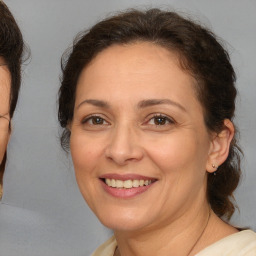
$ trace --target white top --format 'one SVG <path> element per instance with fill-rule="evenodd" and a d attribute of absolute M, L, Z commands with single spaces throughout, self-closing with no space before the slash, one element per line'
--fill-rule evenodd
<path fill-rule="evenodd" d="M 246 230 L 231 235 L 224 238 L 211 245 L 203 250 L 194 256 L 256 256 L 256 233 L 250 230 Z M 99 247 L 97 249 L 91 256 L 113 256 L 116 248 L 117 247 L 117 243 L 114 236 L 107 241 Z"/>

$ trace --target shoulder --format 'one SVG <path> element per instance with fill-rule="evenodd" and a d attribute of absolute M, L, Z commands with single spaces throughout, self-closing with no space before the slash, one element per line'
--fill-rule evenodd
<path fill-rule="evenodd" d="M 250 230 L 244 230 L 231 235 L 224 238 L 220 240 L 199 252 L 196 256 L 217 256 L 215 255 L 222 256 L 256 256 L 256 233 Z"/>
<path fill-rule="evenodd" d="M 114 236 L 112 237 L 96 249 L 92 255 L 90 256 L 113 256 L 116 248 L 117 244 L 115 237 Z"/>

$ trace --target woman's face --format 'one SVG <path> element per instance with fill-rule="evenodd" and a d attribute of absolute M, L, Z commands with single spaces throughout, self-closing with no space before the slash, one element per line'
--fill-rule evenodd
<path fill-rule="evenodd" d="M 10 96 L 11 78 L 10 73 L 7 66 L 2 64 L 4 64 L 4 59 L 0 57 L 0 163 L 2 162 L 4 154 L 5 153 L 9 137 L 9 119 L 10 121 L 9 112 L 9 104 Z"/>
<path fill-rule="evenodd" d="M 77 181 L 81 192 L 88 204 L 103 224 L 115 230 L 134 230 L 157 227 L 169 223 L 182 215 L 194 206 L 206 201 L 206 167 L 211 149 L 211 140 L 204 123 L 202 107 L 196 97 L 194 79 L 179 67 L 177 56 L 163 48 L 149 43 L 136 43 L 124 46 L 114 45 L 99 53 L 95 58 L 82 72 L 78 81 L 73 119 L 70 125 L 71 134 L 70 145 Z"/>

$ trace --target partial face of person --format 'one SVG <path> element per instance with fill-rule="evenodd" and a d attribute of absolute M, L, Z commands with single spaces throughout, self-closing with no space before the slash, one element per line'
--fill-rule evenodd
<path fill-rule="evenodd" d="M 196 96 L 194 79 L 179 66 L 179 62 L 176 55 L 159 46 L 149 43 L 140 42 L 123 46 L 117 45 L 108 48 L 96 56 L 93 60 L 82 72 L 78 81 L 73 119 L 70 128 L 71 133 L 70 146 L 77 181 L 81 192 L 90 207 L 103 224 L 115 230 L 136 230 L 154 228 L 170 223 L 184 214 L 199 202 L 206 200 L 206 166 L 211 148 L 211 139 L 204 122 L 202 108 Z"/>
<path fill-rule="evenodd" d="M 10 90 L 11 84 L 11 78 L 10 73 L 7 66 L 3 64 L 5 64 L 4 59 L 0 57 L 0 163 L 2 162 L 4 154 L 5 153 L 9 137 L 10 132 L 9 129 L 9 122 L 10 118 L 9 113 Z"/>

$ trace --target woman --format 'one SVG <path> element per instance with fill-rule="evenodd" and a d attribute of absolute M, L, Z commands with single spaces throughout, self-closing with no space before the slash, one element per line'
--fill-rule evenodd
<path fill-rule="evenodd" d="M 21 79 L 21 68 L 22 56 L 24 45 L 22 35 L 18 26 L 14 18 L 6 5 L 0 0 L 0 198 L 1 200 L 3 189 L 2 191 L 4 168 L 5 170 L 6 156 L 6 150 L 11 130 L 11 126 L 10 121 L 14 113 L 16 107 L 20 85 Z"/>
<path fill-rule="evenodd" d="M 236 142 L 236 131 L 232 120 L 234 116 L 236 92 L 235 83 L 235 74 L 227 53 L 209 30 L 174 13 L 153 9 L 144 12 L 132 10 L 102 21 L 80 36 L 73 46 L 69 57 L 63 64 L 62 82 L 59 94 L 59 121 L 64 130 L 62 138 L 62 146 L 70 148 L 78 185 L 83 196 L 92 210 L 103 224 L 114 230 L 114 236 L 95 251 L 94 255 L 201 255 L 256 255 L 256 234 L 251 230 L 240 231 L 227 223 L 234 211 L 233 192 L 238 185 L 240 174 L 240 152 Z"/>

